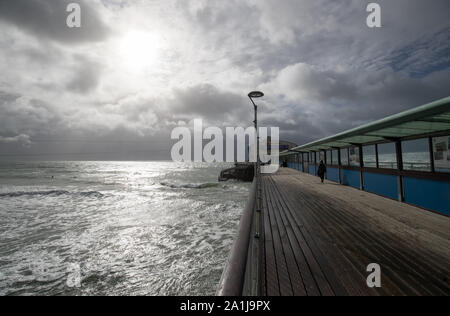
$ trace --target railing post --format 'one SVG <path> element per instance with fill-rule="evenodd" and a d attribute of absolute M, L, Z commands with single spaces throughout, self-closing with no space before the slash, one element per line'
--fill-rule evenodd
<path fill-rule="evenodd" d="M 398 200 L 401 202 L 405 201 L 404 200 L 404 189 L 402 171 L 403 171 L 403 167 L 402 150 L 401 141 L 397 140 L 395 143 L 396 147 L 397 169 L 398 167 L 398 180 L 397 178 L 398 184 Z"/>
<path fill-rule="evenodd" d="M 337 150 L 338 156 L 338 183 L 341 184 L 341 148 L 336 147 L 335 149 Z"/>
<path fill-rule="evenodd" d="M 379 166 L 379 162 L 378 149 L 378 144 L 373 145 L 375 146 L 375 151 L 376 163 L 376 167 L 378 170 Z"/>
<path fill-rule="evenodd" d="M 430 166 L 431 170 L 429 170 L 433 173 L 435 172 L 434 157 L 434 153 L 433 142 L 432 137 L 429 137 L 429 146 L 430 162 Z"/>
<path fill-rule="evenodd" d="M 364 183 L 363 170 L 364 166 L 363 155 L 363 147 L 364 146 L 360 145 L 357 147 L 359 148 L 359 152 L 360 168 L 360 188 L 363 192 L 364 190 Z"/>

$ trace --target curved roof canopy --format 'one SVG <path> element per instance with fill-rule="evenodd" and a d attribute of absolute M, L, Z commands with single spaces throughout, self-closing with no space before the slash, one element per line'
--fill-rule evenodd
<path fill-rule="evenodd" d="M 424 135 L 430 135 L 436 133 L 450 131 L 450 97 L 442 99 L 380 120 L 353 129 L 300 146 L 294 148 L 289 151 L 281 152 L 281 156 L 287 155 L 293 152 L 302 152 L 319 151 L 347 147 L 354 145 L 361 145 L 395 140 Z"/>

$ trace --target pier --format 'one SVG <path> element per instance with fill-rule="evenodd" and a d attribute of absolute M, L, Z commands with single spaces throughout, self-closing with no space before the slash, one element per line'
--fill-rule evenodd
<path fill-rule="evenodd" d="M 227 267 L 235 278 L 228 278 L 226 270 L 219 289 L 219 295 L 303 296 L 366 295 L 450 295 L 450 218 L 393 200 L 328 181 L 322 185 L 317 177 L 290 169 L 282 169 L 277 174 L 262 176 L 260 186 L 262 197 L 261 221 L 259 227 L 255 227 L 256 210 L 251 210 L 251 227 L 248 232 L 249 239 L 245 258 L 237 255 Z M 378 288 L 369 288 L 366 281 L 369 274 L 367 268 L 370 263 L 380 264 L 382 286 Z"/>
<path fill-rule="evenodd" d="M 393 295 L 450 295 L 450 97 L 280 153 L 281 163 L 287 167 L 272 175 L 258 175 L 254 180 L 250 193 L 227 264 L 222 275 L 217 294 L 228 296 L 254 295 L 263 296 L 333 296 L 362 295 L 366 296 Z M 381 287 L 372 287 L 367 281 L 374 263 L 380 267 Z M 316 175 L 320 160 L 328 167 L 324 185 Z"/>

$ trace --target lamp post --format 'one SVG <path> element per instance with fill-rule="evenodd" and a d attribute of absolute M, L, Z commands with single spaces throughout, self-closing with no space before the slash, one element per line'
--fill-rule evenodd
<path fill-rule="evenodd" d="M 258 129 L 257 112 L 257 106 L 254 101 L 253 99 L 256 98 L 260 98 L 264 96 L 264 93 L 263 93 L 259 91 L 253 91 L 248 94 L 248 96 L 252 103 L 254 107 L 254 125 L 256 133 L 256 146 L 257 154 L 255 166 L 254 176 L 257 177 L 259 176 L 260 159 L 259 152 L 259 133 Z"/>
<path fill-rule="evenodd" d="M 257 114 L 257 108 L 258 108 L 253 99 L 256 98 L 260 98 L 264 96 L 264 93 L 257 91 L 252 91 L 248 95 L 254 107 L 254 125 L 256 132 L 256 146 L 257 154 L 254 173 L 256 186 L 256 201 L 255 228 L 255 236 L 254 234 L 255 241 L 252 247 L 253 257 L 253 262 L 251 266 L 252 282 L 252 288 L 251 292 L 255 295 L 259 295 L 259 274 L 260 269 L 259 265 L 261 252 L 259 251 L 262 246 L 260 238 L 261 206 L 260 164 L 259 145 L 259 136 Z"/>

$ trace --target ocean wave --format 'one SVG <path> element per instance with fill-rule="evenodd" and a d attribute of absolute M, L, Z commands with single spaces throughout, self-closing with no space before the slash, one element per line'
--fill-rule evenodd
<path fill-rule="evenodd" d="M 50 196 L 73 195 L 77 195 L 85 197 L 93 197 L 100 198 L 104 196 L 103 194 L 97 191 L 79 192 L 71 192 L 63 190 L 51 190 L 49 191 L 21 191 L 4 193 L 0 193 L 0 198 L 9 197 L 35 196 Z"/>
<path fill-rule="evenodd" d="M 185 188 L 188 189 L 205 189 L 219 186 L 219 183 L 212 183 L 192 184 L 175 184 L 164 182 L 159 183 L 163 186 L 175 189 Z"/>

